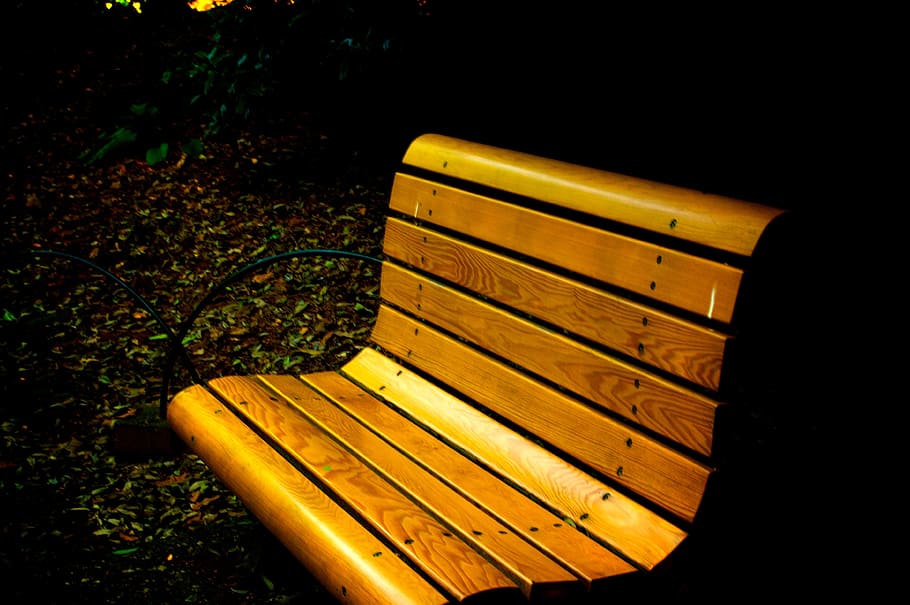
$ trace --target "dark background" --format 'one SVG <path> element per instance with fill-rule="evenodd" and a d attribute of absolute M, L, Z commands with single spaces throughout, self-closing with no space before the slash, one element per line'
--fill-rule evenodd
<path fill-rule="evenodd" d="M 876 127 L 886 99 L 876 100 L 879 72 L 888 55 L 877 47 L 890 41 L 861 15 L 747 3 L 723 9 L 671 8 L 618 3 L 453 3 L 440 3 L 399 77 L 379 87 L 368 122 L 412 134 L 432 129 L 615 170 L 782 205 L 820 205 L 822 196 L 837 189 L 876 150 L 862 144 Z"/>
<path fill-rule="evenodd" d="M 394 165 L 413 136 L 434 131 L 781 206 L 830 209 L 862 190 L 871 198 L 868 171 L 887 173 L 890 140 L 895 140 L 899 82 L 895 66 L 900 38 L 894 34 L 895 15 L 871 9 L 798 7 L 769 2 L 710 8 L 661 6 L 622 3 L 414 0 L 351 3 L 362 21 L 375 20 L 377 32 L 394 31 L 392 56 L 343 83 L 323 87 L 304 66 L 284 65 L 281 97 L 268 100 L 318 114 L 340 144 L 355 147 L 370 161 Z M 181 0 L 146 0 L 143 17 L 120 24 L 92 17 L 100 3 L 93 0 L 6 3 L 2 17 L 5 117 L 15 116 L 43 97 L 61 92 L 47 87 L 54 70 L 84 60 L 87 47 L 97 60 L 131 45 L 151 49 L 187 13 Z M 152 86 L 179 48 L 140 55 Z M 311 2 L 315 7 L 343 3 Z M 415 5 L 425 10 L 416 18 Z"/>

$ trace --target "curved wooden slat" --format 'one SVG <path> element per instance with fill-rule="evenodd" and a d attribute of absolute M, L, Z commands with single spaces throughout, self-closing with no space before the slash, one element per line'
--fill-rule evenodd
<path fill-rule="evenodd" d="M 380 401 L 377 396 L 361 389 L 334 371 L 302 376 L 301 380 L 331 399 L 340 408 L 412 459 L 437 480 L 428 480 L 425 473 L 402 472 L 400 467 L 383 469 L 383 473 L 392 481 L 408 483 L 403 488 L 424 503 L 436 502 L 443 509 L 451 510 L 453 503 L 465 498 L 500 521 L 509 533 L 513 532 L 563 565 L 584 581 L 589 590 L 606 579 L 635 571 L 632 566 L 552 513 L 529 499 L 411 422 Z M 305 413 L 314 416 L 318 414 L 324 424 L 338 424 L 327 420 L 333 415 L 332 408 L 307 406 Z M 294 385 L 287 376 L 266 377 L 268 383 L 278 386 L 282 393 L 290 392 Z M 361 450 L 365 441 L 358 433 L 356 449 Z M 462 524 L 464 534 L 474 534 L 473 528 Z M 535 559 L 524 554 L 526 565 Z M 449 495 L 450 490 L 459 493 L 458 499 Z M 438 483 L 445 482 L 444 490 Z"/>
<path fill-rule="evenodd" d="M 475 595 L 497 592 L 507 599 L 509 592 L 517 592 L 517 586 L 500 571 L 405 496 L 368 469 L 358 459 L 342 448 L 316 427 L 302 419 L 299 414 L 251 377 L 233 376 L 212 380 L 209 385 L 236 408 L 238 412 L 249 418 L 264 435 L 282 445 L 283 449 L 329 490 L 410 559 L 413 563 L 459 601 Z M 384 549 L 381 556 L 396 556 Z M 289 529 L 282 527 L 280 532 L 285 533 Z"/>
<path fill-rule="evenodd" d="M 373 334 L 375 342 L 393 354 L 407 361 L 446 384 L 457 384 L 460 392 L 573 456 L 584 461 L 616 481 L 685 519 L 692 521 L 702 498 L 711 469 L 635 430 L 607 417 L 571 398 L 530 378 L 518 371 L 495 361 L 423 324 L 387 307 L 382 307 Z M 437 418 L 433 410 L 419 410 L 414 416 Z M 470 452 L 474 446 L 483 446 L 484 442 L 472 442 L 472 446 L 463 446 Z"/>
<path fill-rule="evenodd" d="M 461 179 L 656 232 L 750 257 L 767 225 L 785 210 L 609 172 L 434 134 L 426 134 L 415 139 L 408 148 L 403 160 L 405 164 Z"/>
<path fill-rule="evenodd" d="M 469 289 L 480 295 L 507 305 L 684 379 L 716 391 L 720 385 L 723 358 L 730 336 L 582 283 L 454 238 L 391 217 L 386 224 L 383 251 L 387 256 Z"/>
<path fill-rule="evenodd" d="M 369 389 L 380 394 L 408 415 L 419 417 L 432 430 L 527 492 L 533 494 L 580 528 L 610 545 L 643 567 L 650 568 L 664 559 L 686 536 L 684 531 L 553 454 L 491 419 L 487 416 L 373 350 L 366 349 L 344 366 L 344 372 Z"/>
<path fill-rule="evenodd" d="M 294 406 L 300 414 L 355 455 L 386 481 L 392 484 L 413 501 L 439 519 L 464 541 L 501 569 L 519 585 L 527 598 L 535 601 L 541 591 L 552 597 L 580 592 L 581 584 L 578 578 L 497 521 L 479 509 L 401 452 L 391 446 L 328 400 L 328 396 L 341 402 L 358 400 L 359 396 L 370 396 L 335 372 L 323 372 L 302 377 L 305 382 L 289 375 L 262 375 L 257 377 L 265 386 Z M 487 489 L 500 489 L 494 482 L 489 482 Z"/>
<path fill-rule="evenodd" d="M 202 459 L 274 535 L 342 602 L 366 605 L 441 605 L 451 601 L 397 557 L 388 552 L 388 548 L 318 488 L 307 480 L 275 450 L 251 431 L 228 409 L 201 386 L 196 385 L 183 390 L 174 397 L 167 410 L 169 425 Z M 374 556 L 385 552 L 389 556 Z"/>
<path fill-rule="evenodd" d="M 508 360 L 640 425 L 701 453 L 709 454 L 712 450 L 714 426 L 718 402 L 679 385 L 581 344 L 563 335 L 543 329 L 533 323 L 396 266 L 389 265 L 384 268 L 381 284 L 383 298 L 420 318 Z M 382 320 L 394 316 L 383 309 L 373 332 L 389 339 L 396 329 L 409 330 L 396 339 L 411 342 L 411 325 L 383 326 Z M 466 380 L 465 376 L 452 375 L 450 384 L 454 386 Z"/>
<path fill-rule="evenodd" d="M 420 220 L 484 240 L 545 262 L 718 321 L 730 322 L 742 275 L 741 269 L 659 245 L 635 239 L 519 206 L 399 173 L 395 178 L 390 208 L 405 213 L 413 211 Z"/>

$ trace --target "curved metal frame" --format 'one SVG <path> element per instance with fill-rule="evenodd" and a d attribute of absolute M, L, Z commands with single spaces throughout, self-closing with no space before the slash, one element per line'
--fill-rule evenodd
<path fill-rule="evenodd" d="M 162 418 L 166 417 L 170 380 L 178 348 L 183 351 L 183 356 L 188 359 L 188 355 L 182 343 L 192 325 L 198 317 L 206 305 L 229 286 L 247 274 L 287 259 L 308 256 L 337 256 L 357 259 L 381 264 L 383 260 L 358 253 L 341 250 L 327 249 L 301 249 L 264 258 L 253 262 L 237 270 L 212 288 L 208 293 L 196 306 L 191 313 L 181 325 L 169 349 L 168 355 L 162 375 L 162 387 L 159 404 L 159 412 Z M 193 381 L 197 384 L 204 384 L 193 369 L 194 376 Z"/>
<path fill-rule="evenodd" d="M 171 378 L 177 356 L 181 357 L 191 375 L 192 382 L 204 385 L 183 344 L 183 340 L 202 311 L 215 297 L 241 278 L 250 273 L 284 260 L 308 256 L 332 256 L 349 258 L 382 264 L 381 259 L 354 252 L 331 249 L 306 249 L 296 250 L 260 259 L 242 267 L 214 286 L 194 308 L 190 315 L 181 323 L 178 332 L 174 332 L 149 302 L 118 276 L 89 260 L 66 252 L 42 249 L 29 251 L 26 255 L 49 256 L 57 257 L 86 265 L 112 281 L 124 290 L 150 314 L 166 333 L 169 343 L 165 365 L 162 372 L 162 387 L 159 405 L 159 415 L 165 419 Z"/>
<path fill-rule="evenodd" d="M 63 251 L 41 249 L 29 251 L 29 255 L 46 256 L 52 256 L 83 264 L 96 271 L 117 284 L 147 311 L 165 332 L 171 344 L 171 351 L 175 350 L 173 344 L 176 338 L 175 333 L 151 304 L 118 276 L 89 260 Z M 193 382 L 197 382 L 201 380 L 186 351 L 181 347 L 183 360 L 191 374 Z"/>

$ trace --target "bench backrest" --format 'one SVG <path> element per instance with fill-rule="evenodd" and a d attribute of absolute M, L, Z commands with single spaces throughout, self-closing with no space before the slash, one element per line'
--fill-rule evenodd
<path fill-rule="evenodd" d="M 737 304 L 753 252 L 770 223 L 785 212 L 779 209 L 638 179 L 437 135 L 425 135 L 413 141 L 395 178 L 385 233 L 381 304 L 372 338 L 374 344 L 509 427 L 548 456 L 556 455 L 609 489 L 591 495 L 592 487 L 555 466 L 529 453 L 525 462 L 485 458 L 483 435 L 458 447 L 647 569 L 676 546 L 699 510 L 712 471 L 718 409 L 725 405 L 726 359 L 736 332 Z M 663 520 L 641 526 L 666 527 L 667 538 L 634 534 L 639 516 L 657 515 Z M 621 513 L 598 509 L 595 500 L 622 504 Z"/>

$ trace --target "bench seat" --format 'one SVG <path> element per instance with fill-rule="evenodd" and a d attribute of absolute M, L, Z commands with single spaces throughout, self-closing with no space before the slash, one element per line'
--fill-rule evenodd
<path fill-rule="evenodd" d="M 759 240 L 784 210 L 600 171 L 439 135 L 422 135 L 410 145 L 393 185 L 384 237 L 381 297 L 369 344 L 337 371 L 301 375 L 225 376 L 185 388 L 167 405 L 168 424 L 339 601 L 355 603 L 546 602 L 604 593 L 663 564 L 686 541 L 716 470 L 720 410 L 733 404 L 729 368 L 738 330 L 738 302 L 748 282 Z"/>

